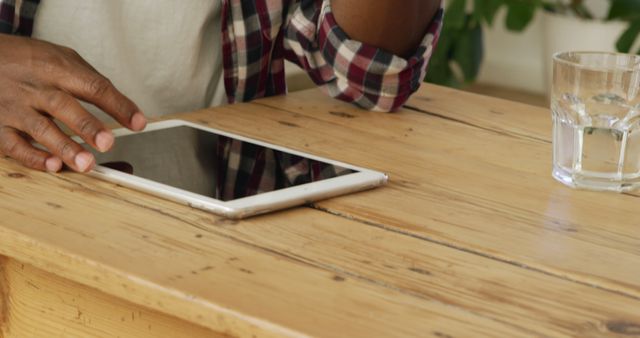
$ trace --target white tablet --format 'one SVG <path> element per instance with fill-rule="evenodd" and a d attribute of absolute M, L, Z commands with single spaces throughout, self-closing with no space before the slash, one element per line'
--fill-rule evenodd
<path fill-rule="evenodd" d="M 95 155 L 97 166 L 90 172 L 92 176 L 230 218 L 241 218 L 303 204 L 339 195 L 368 189 L 384 184 L 388 177 L 382 173 L 327 159 L 180 120 L 168 120 L 149 124 L 143 132 L 133 132 L 123 128 L 113 131 L 116 139 L 113 149 L 106 153 L 99 153 L 85 145 L 87 149 Z M 75 141 L 83 142 L 76 136 Z"/>

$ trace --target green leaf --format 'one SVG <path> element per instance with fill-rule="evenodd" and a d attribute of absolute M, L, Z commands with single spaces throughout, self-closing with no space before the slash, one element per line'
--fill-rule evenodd
<path fill-rule="evenodd" d="M 475 20 L 473 24 L 469 24 L 466 30 L 460 35 L 453 48 L 453 61 L 459 65 L 462 71 L 464 78 L 464 82 L 470 82 L 475 80 L 479 72 L 483 57 L 483 44 L 482 27 Z"/>
<path fill-rule="evenodd" d="M 583 3 L 578 3 L 571 7 L 576 16 L 580 18 L 590 20 L 594 19 L 594 17 L 589 8 Z"/>
<path fill-rule="evenodd" d="M 444 20 L 444 24 L 445 28 L 456 29 L 461 29 L 464 27 L 466 14 L 466 0 L 453 0 L 449 5 L 446 10 L 446 19 Z"/>
<path fill-rule="evenodd" d="M 474 15 L 478 22 L 485 22 L 490 25 L 492 25 L 495 16 L 497 12 L 504 3 L 503 0 L 474 0 Z"/>
<path fill-rule="evenodd" d="M 542 0 L 541 8 L 542 6 L 543 10 L 552 13 L 557 13 L 558 11 L 558 6 L 555 2 L 543 1 Z"/>
<path fill-rule="evenodd" d="M 481 20 L 478 20 L 475 14 L 468 14 L 464 12 L 466 5 L 466 0 L 452 0 L 448 8 L 447 18 L 440 37 L 438 45 L 431 58 L 425 81 L 453 87 L 460 87 L 463 82 L 471 82 L 476 78 L 479 71 L 483 55 L 482 33 Z"/>
<path fill-rule="evenodd" d="M 607 19 L 610 20 L 620 19 L 623 20 L 630 20 L 640 18 L 640 1 L 636 0 L 611 0 L 611 5 L 610 10 Z"/>
<path fill-rule="evenodd" d="M 443 30 L 440 37 L 438 44 L 429 62 L 428 68 L 425 81 L 432 83 L 449 86 L 453 82 L 454 75 L 449 64 L 449 57 L 451 53 L 452 43 L 455 33 L 451 30 Z"/>
<path fill-rule="evenodd" d="M 616 43 L 616 47 L 618 51 L 624 53 L 628 53 L 632 48 L 634 43 L 637 39 L 640 32 L 640 20 L 631 23 L 627 29 L 623 33 L 619 38 Z"/>
<path fill-rule="evenodd" d="M 448 64 L 436 65 L 432 60 L 429 65 L 425 81 L 427 82 L 450 87 L 459 87 L 460 84 L 455 77 L 451 68 Z"/>
<path fill-rule="evenodd" d="M 532 20 L 539 3 L 536 1 L 528 0 L 512 0 L 507 3 L 508 9 L 506 21 L 506 27 L 510 30 L 519 32 L 524 30 Z"/>

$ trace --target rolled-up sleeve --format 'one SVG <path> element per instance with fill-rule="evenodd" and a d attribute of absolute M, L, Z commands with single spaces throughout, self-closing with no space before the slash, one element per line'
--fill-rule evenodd
<path fill-rule="evenodd" d="M 378 111 L 392 111 L 403 105 L 412 93 L 418 89 L 425 76 L 428 62 L 437 43 L 442 24 L 443 9 L 442 5 L 434 17 L 420 45 L 410 57 L 401 57 L 376 47 L 351 39 L 338 25 L 331 11 L 330 0 L 302 0 L 291 16 L 285 28 L 284 48 L 286 58 L 302 67 L 316 84 L 320 85 L 330 96 L 344 101 L 351 102 L 363 108 Z"/>

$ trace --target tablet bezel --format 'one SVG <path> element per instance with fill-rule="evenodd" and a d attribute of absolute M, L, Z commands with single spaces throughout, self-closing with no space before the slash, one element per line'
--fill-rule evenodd
<path fill-rule="evenodd" d="M 172 186 L 122 172 L 117 170 L 98 165 L 88 174 L 94 177 L 167 199 L 229 218 L 238 219 L 308 203 L 331 197 L 373 188 L 385 184 L 389 178 L 386 174 L 298 151 L 284 147 L 182 120 L 173 119 L 150 123 L 143 132 L 134 132 L 124 128 L 116 129 L 112 131 L 116 138 L 123 136 L 182 126 L 186 126 L 251 143 L 315 160 L 358 171 L 354 173 L 272 191 L 228 201 L 223 201 L 177 188 Z M 74 137 L 75 142 L 84 143 L 80 138 Z"/>

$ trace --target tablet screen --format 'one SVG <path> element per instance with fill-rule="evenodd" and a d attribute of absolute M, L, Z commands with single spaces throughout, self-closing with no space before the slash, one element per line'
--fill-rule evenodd
<path fill-rule="evenodd" d="M 105 154 L 86 148 L 95 155 L 97 164 L 188 191 L 221 200 L 227 201 L 352 173 L 354 170 L 307 158 L 188 126 L 179 126 L 117 137 L 113 149 Z"/>

